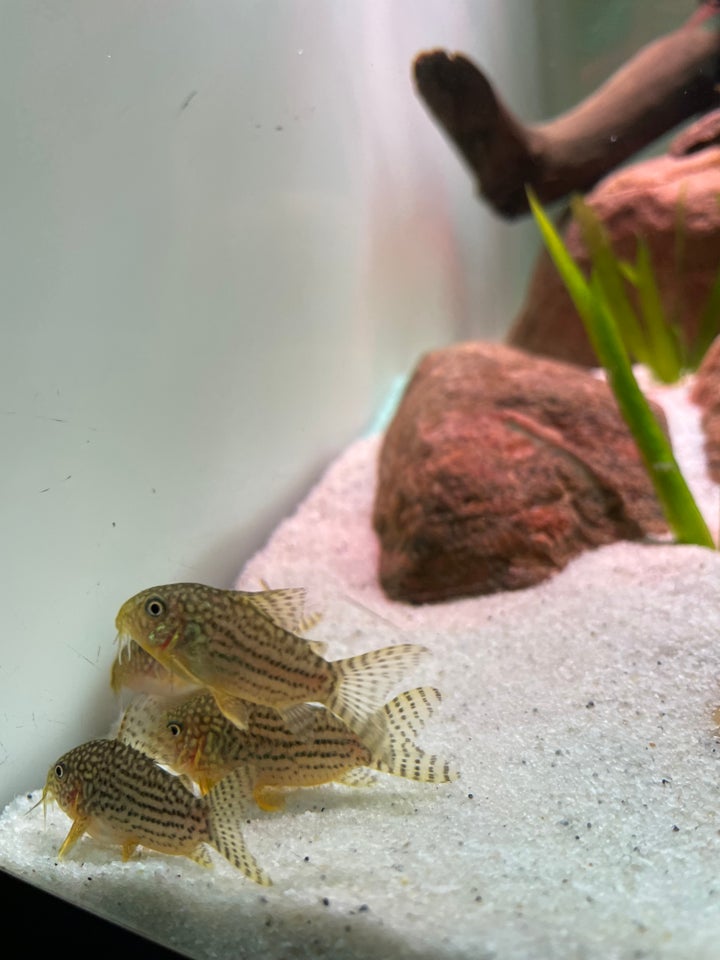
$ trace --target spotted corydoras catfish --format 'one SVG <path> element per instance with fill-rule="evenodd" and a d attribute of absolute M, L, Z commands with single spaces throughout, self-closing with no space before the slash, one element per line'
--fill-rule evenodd
<path fill-rule="evenodd" d="M 330 662 L 323 657 L 322 648 L 288 629 L 289 619 L 278 614 L 280 590 L 251 592 L 220 589 L 197 583 L 177 583 L 149 588 L 125 601 L 116 618 L 119 642 L 134 641 L 171 671 L 210 690 L 224 715 L 241 728 L 248 725 L 248 702 L 274 708 L 284 716 L 286 723 L 297 728 L 299 714 L 292 709 L 309 701 L 323 704 L 361 738 L 368 735 L 368 726 L 376 723 L 375 711 L 388 697 L 392 689 L 427 651 L 424 647 L 405 643 Z"/>
<path fill-rule="evenodd" d="M 151 695 L 172 696 L 198 688 L 198 684 L 182 677 L 161 664 L 158 660 L 133 641 L 128 641 L 120 647 L 112 664 L 110 684 L 114 693 L 119 694 L 124 690 Z M 317 624 L 321 618 L 319 611 L 308 615 L 304 611 L 305 589 L 293 588 L 273 591 L 268 587 L 265 592 L 267 613 L 274 621 L 294 632 L 303 633 Z M 313 642 L 315 652 L 324 653 L 325 644 Z"/>
<path fill-rule="evenodd" d="M 44 806 L 53 799 L 73 822 L 58 854 L 61 859 L 85 833 L 102 842 L 121 845 L 123 861 L 128 859 L 140 845 L 162 853 L 188 857 L 204 866 L 212 863 L 205 844 L 212 846 L 235 867 L 256 883 L 268 886 L 271 881 L 246 848 L 239 824 L 246 815 L 248 789 L 244 771 L 237 769 L 222 780 L 204 797 L 197 797 L 175 776 L 162 768 L 151 758 L 128 744 L 117 740 L 99 739 L 86 742 L 65 753 L 49 769 L 41 801 Z"/>
<path fill-rule="evenodd" d="M 264 810 L 281 809 L 282 803 L 270 792 L 278 788 L 308 787 L 335 781 L 357 786 L 373 781 L 369 768 L 417 781 L 443 783 L 458 778 L 454 765 L 417 747 L 413 741 L 442 700 L 438 689 L 423 686 L 398 695 L 377 711 L 378 742 L 371 747 L 362 741 L 340 720 L 323 707 L 306 705 L 308 720 L 300 734 L 288 728 L 274 709 L 253 705 L 248 710 L 248 729 L 240 730 L 221 713 L 210 693 L 195 693 L 176 698 L 138 697 L 126 707 L 117 736 L 198 784 L 203 794 L 236 767 L 244 766 L 255 802 Z"/>

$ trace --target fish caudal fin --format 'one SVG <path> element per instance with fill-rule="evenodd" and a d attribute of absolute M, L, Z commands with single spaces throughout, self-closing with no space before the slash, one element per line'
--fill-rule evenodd
<path fill-rule="evenodd" d="M 330 694 L 324 702 L 326 707 L 343 721 L 364 743 L 377 737 L 378 708 L 388 697 L 391 691 L 421 659 L 428 652 L 426 647 L 410 644 L 401 644 L 372 651 L 330 663 L 336 678 Z"/>
<path fill-rule="evenodd" d="M 378 770 L 416 781 L 442 783 L 457 779 L 460 773 L 453 764 L 416 746 L 413 741 L 433 714 L 441 699 L 440 691 L 433 687 L 418 687 L 400 694 L 377 711 L 371 725 L 376 734 L 375 739 L 370 747 L 373 754 L 373 767 Z"/>
<path fill-rule="evenodd" d="M 239 766 L 216 784 L 206 797 L 209 810 L 208 824 L 209 830 L 209 843 L 226 859 L 256 884 L 267 886 L 272 884 L 270 877 L 258 864 L 254 857 L 247 849 L 239 824 L 246 814 L 248 806 L 253 796 L 252 776 L 249 770 Z"/>
<path fill-rule="evenodd" d="M 403 692 L 384 705 L 379 712 L 385 717 L 388 726 L 393 736 L 406 739 L 412 739 L 418 736 L 441 702 L 442 697 L 440 691 L 436 687 L 422 686 Z"/>

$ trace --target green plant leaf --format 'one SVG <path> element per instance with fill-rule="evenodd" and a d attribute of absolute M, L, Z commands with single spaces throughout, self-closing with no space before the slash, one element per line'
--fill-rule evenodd
<path fill-rule="evenodd" d="M 530 207 L 551 256 L 585 326 L 590 341 L 603 368 L 621 414 L 632 434 L 669 525 L 678 542 L 691 543 L 714 548 L 714 543 L 707 526 L 675 459 L 670 442 L 654 415 L 634 376 L 631 363 L 610 304 L 607 300 L 607 290 L 597 265 L 588 284 L 553 225 L 540 205 L 533 191 L 528 188 L 527 193 Z"/>
<path fill-rule="evenodd" d="M 638 240 L 636 267 L 636 279 L 635 283 L 643 319 L 648 348 L 649 365 L 656 378 L 666 383 L 673 383 L 679 379 L 686 364 L 681 344 L 674 329 L 669 323 L 664 310 L 660 292 L 652 265 L 649 247 L 642 237 Z"/>
<path fill-rule="evenodd" d="M 651 356 L 645 335 L 628 296 L 623 275 L 600 220 L 592 209 L 578 195 L 571 199 L 571 209 L 574 217 L 580 228 L 583 240 L 589 253 L 604 296 L 613 315 L 629 352 L 639 362 L 651 366 Z"/>

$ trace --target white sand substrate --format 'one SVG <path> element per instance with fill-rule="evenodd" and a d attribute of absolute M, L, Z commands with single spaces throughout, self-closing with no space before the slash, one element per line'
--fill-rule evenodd
<path fill-rule="evenodd" d="M 422 736 L 421 744 L 456 761 L 462 771 L 458 782 L 436 786 L 380 775 L 371 788 L 330 786 L 293 793 L 283 814 L 260 813 L 244 826 L 247 844 L 274 879 L 272 888 L 258 888 L 214 854 L 214 869 L 147 851 L 127 863 L 86 836 L 60 864 L 55 854 L 71 823 L 57 808 L 25 814 L 40 795 L 39 782 L 13 801 L 0 816 L 0 867 L 195 958 L 456 960 L 715 960 L 720 954 L 720 759 L 712 713 L 720 703 L 720 554 L 705 548 L 623 542 L 582 555 L 554 578 L 532 589 L 419 607 L 390 602 L 376 580 L 378 545 L 370 523 L 380 436 L 370 436 L 352 444 L 242 571 L 238 587 L 305 586 L 309 609 L 324 613 L 310 636 L 327 641 L 330 660 L 399 641 L 425 644 L 432 655 L 405 686 L 429 683 L 440 687 L 444 702 Z M 718 488 L 706 477 L 697 414 L 682 387 L 651 389 L 668 414 L 676 455 L 716 537 L 720 502 Z"/>

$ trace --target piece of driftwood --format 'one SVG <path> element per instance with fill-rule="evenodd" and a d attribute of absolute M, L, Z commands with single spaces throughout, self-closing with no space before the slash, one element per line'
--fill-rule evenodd
<path fill-rule="evenodd" d="M 588 98 L 567 113 L 547 123 L 527 126 L 514 117 L 483 72 L 462 54 L 435 50 L 419 53 L 413 63 L 417 91 L 433 116 L 458 150 L 476 178 L 479 194 L 501 215 L 511 218 L 528 213 L 526 186 L 531 186 L 543 204 L 559 199 L 574 191 L 585 191 L 616 166 L 683 121 L 715 107 L 720 101 L 717 84 L 720 71 L 720 0 L 705 0 L 681 27 L 645 46 Z"/>

